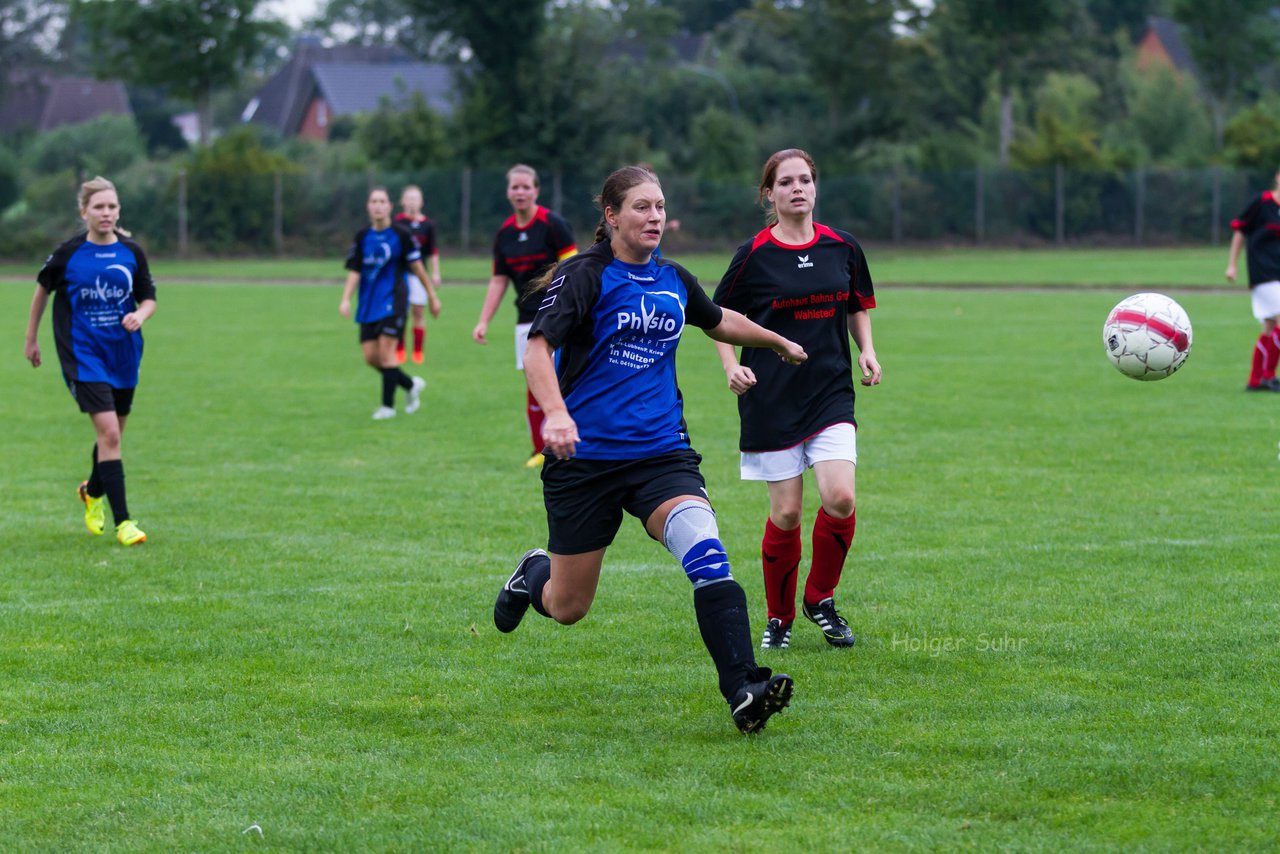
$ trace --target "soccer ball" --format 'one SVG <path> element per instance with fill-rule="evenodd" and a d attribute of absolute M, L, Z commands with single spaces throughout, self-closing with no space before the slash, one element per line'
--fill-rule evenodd
<path fill-rule="evenodd" d="M 1160 380 L 1176 372 L 1186 361 L 1192 345 L 1192 327 L 1188 316 L 1179 304 L 1165 295 L 1154 293 L 1140 293 L 1122 300 L 1109 314 L 1103 327 L 1103 340 L 1107 356 L 1120 372 L 1132 378 L 1145 381 Z"/>

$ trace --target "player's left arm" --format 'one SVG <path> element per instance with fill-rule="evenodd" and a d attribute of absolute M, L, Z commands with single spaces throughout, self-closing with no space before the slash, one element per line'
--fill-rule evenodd
<path fill-rule="evenodd" d="M 861 382 L 865 387 L 881 383 L 882 371 L 875 352 L 872 335 L 872 327 L 869 312 L 865 310 L 850 311 L 848 319 L 849 334 L 860 351 L 857 362 L 861 375 Z"/>
<path fill-rule="evenodd" d="M 435 279 L 428 275 L 421 259 L 411 261 L 409 268 L 423 285 L 428 295 L 429 309 L 433 317 L 439 318 L 442 307 L 436 289 L 438 278 L 438 261 Z M 433 260 L 439 256 L 432 256 Z"/>

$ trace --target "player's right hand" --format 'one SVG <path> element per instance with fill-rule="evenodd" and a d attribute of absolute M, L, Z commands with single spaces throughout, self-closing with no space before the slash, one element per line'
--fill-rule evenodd
<path fill-rule="evenodd" d="M 1226 280 L 1234 284 L 1237 277 L 1237 265 L 1233 263 L 1227 266 L 1225 273 Z"/>
<path fill-rule="evenodd" d="M 24 349 L 25 358 L 31 363 L 34 368 L 39 368 L 42 362 L 41 357 L 41 352 L 38 343 L 32 343 L 26 345 Z"/>
<path fill-rule="evenodd" d="M 547 449 L 558 459 L 573 458 L 579 437 L 576 424 L 566 411 L 547 414 L 542 427 L 542 435 Z"/>
<path fill-rule="evenodd" d="M 350 317 L 350 301 L 345 299 L 340 302 L 339 309 L 340 314 L 344 317 Z"/>
<path fill-rule="evenodd" d="M 784 338 L 782 344 L 777 351 L 780 357 L 789 364 L 797 365 L 807 360 L 807 355 L 804 350 L 799 344 Z"/>
<path fill-rule="evenodd" d="M 475 342 L 483 345 L 488 343 L 486 338 L 487 328 L 487 323 L 482 322 L 477 324 L 472 333 L 472 337 Z"/>
<path fill-rule="evenodd" d="M 736 395 L 742 395 L 757 383 L 757 379 L 751 369 L 738 364 L 727 372 L 728 388 Z"/>

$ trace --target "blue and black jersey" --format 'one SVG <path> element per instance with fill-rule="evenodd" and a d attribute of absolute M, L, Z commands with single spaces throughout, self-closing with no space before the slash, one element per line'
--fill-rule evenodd
<path fill-rule="evenodd" d="M 556 369 L 562 394 L 580 435 L 575 456 L 585 459 L 616 460 L 638 459 L 690 447 L 676 375 L 675 354 L 686 323 L 708 330 L 720 324 L 724 312 L 706 296 L 694 275 L 667 259 L 654 259 L 642 266 L 617 261 L 607 241 L 562 262 L 544 295 L 529 334 L 543 336 L 556 351 Z"/>
<path fill-rule="evenodd" d="M 54 295 L 53 324 L 56 345 L 63 373 L 67 380 L 80 383 L 104 383 L 120 389 L 136 387 L 143 350 L 143 339 L 140 331 L 129 332 L 121 324 L 123 317 L 135 310 L 141 301 L 156 299 L 156 291 L 145 255 L 139 245 L 125 237 L 109 245 L 93 244 L 82 234 L 63 243 L 51 254 L 38 274 L 39 285 Z"/>
<path fill-rule="evenodd" d="M 369 226 L 357 232 L 345 264 L 346 269 L 360 274 L 357 311 L 354 318 L 357 323 L 372 323 L 386 318 L 404 316 L 407 304 L 407 288 L 404 280 L 410 264 L 422 257 L 414 239 L 402 226 L 394 225 L 378 231 Z"/>

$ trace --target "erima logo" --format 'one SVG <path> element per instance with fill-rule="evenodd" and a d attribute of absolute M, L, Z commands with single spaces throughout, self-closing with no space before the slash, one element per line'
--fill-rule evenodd
<path fill-rule="evenodd" d="M 659 340 L 667 341 L 678 338 L 683 328 L 683 317 L 678 318 L 666 313 L 659 314 L 657 304 L 648 304 L 642 295 L 639 312 L 627 311 L 620 311 L 616 314 L 618 331 L 626 330 L 637 331 L 644 334 L 655 333 L 666 333 L 667 337 Z M 663 292 L 667 296 L 675 297 L 677 295 Z M 676 305 L 681 308 L 677 300 Z"/>
<path fill-rule="evenodd" d="M 528 235 L 524 232 L 520 232 L 518 238 L 518 242 L 526 242 L 528 239 Z"/>
<path fill-rule="evenodd" d="M 814 266 L 813 262 L 810 261 L 810 256 L 806 255 L 798 256 L 799 261 L 798 268 L 810 268 Z"/>

